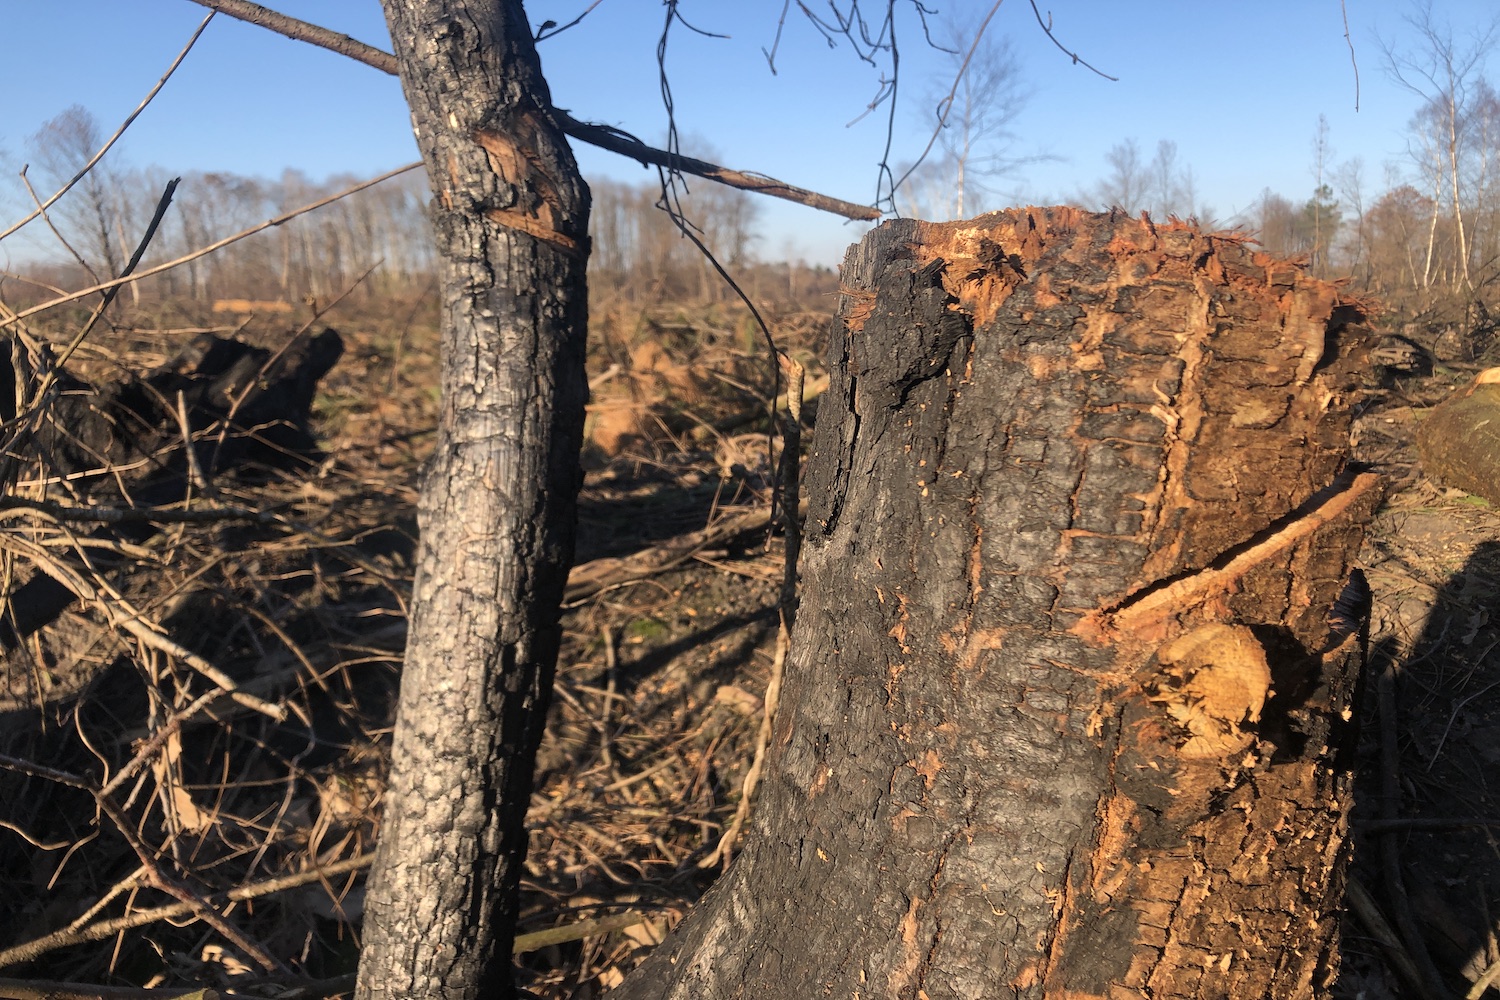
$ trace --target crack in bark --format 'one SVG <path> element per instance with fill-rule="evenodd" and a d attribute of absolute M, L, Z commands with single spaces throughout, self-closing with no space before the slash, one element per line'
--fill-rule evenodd
<path fill-rule="evenodd" d="M 1346 469 L 1328 486 L 1247 539 L 1224 550 L 1201 569 L 1188 570 L 1157 581 L 1139 589 L 1114 604 L 1084 616 L 1071 630 L 1088 640 L 1101 642 L 1125 632 L 1140 630 L 1148 622 L 1201 602 L 1203 595 L 1228 590 L 1256 565 L 1289 549 L 1347 511 L 1355 501 L 1380 485 L 1377 474 Z"/>

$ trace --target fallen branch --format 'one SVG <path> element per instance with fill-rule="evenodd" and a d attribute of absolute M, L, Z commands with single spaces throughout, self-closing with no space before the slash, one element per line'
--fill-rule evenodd
<path fill-rule="evenodd" d="M 205 988 L 148 988 L 118 987 L 40 980 L 35 981 L 0 978 L 0 997 L 4 1000 L 159 1000 L 218 1000 L 219 995 L 216 991 Z"/>
<path fill-rule="evenodd" d="M 5 950 L 0 952 L 0 968 L 31 960 L 47 952 L 72 945 L 105 939 L 125 930 L 193 914 L 194 908 L 183 901 L 148 909 L 136 910 L 124 916 L 74 929 L 64 929 Z M 320 867 L 235 888 L 221 895 L 228 901 L 235 902 L 253 899 L 367 868 L 373 860 L 373 854 L 363 854 L 356 857 Z"/>
<path fill-rule="evenodd" d="M 585 599 L 607 588 L 645 578 L 674 568 L 703 550 L 766 527 L 772 521 L 772 510 L 760 508 L 718 522 L 704 529 L 677 536 L 655 546 L 626 556 L 599 558 L 575 567 L 570 575 L 565 594 L 565 601 L 571 604 Z"/>

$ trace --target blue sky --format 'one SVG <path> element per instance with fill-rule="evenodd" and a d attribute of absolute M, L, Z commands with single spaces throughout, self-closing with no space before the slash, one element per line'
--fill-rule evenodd
<path fill-rule="evenodd" d="M 1386 163 L 1404 163 L 1404 128 L 1418 104 L 1383 73 L 1379 36 L 1407 45 L 1406 0 L 1345 0 L 1358 65 L 1359 105 L 1339 0 L 1037 0 L 1063 42 L 1120 82 L 1109 82 L 1071 63 L 1043 34 L 1025 0 L 1005 0 L 990 28 L 1010 38 L 1033 95 L 1014 127 L 1019 155 L 1051 155 L 997 184 L 1008 202 L 1069 200 L 1103 174 L 1108 147 L 1133 136 L 1148 156 L 1160 138 L 1177 142 L 1179 161 L 1193 168 L 1201 198 L 1222 218 L 1249 207 L 1267 186 L 1299 201 L 1312 190 L 1311 147 L 1319 113 L 1327 116 L 1335 162 L 1360 156 L 1369 188 L 1382 186 Z M 119 153 L 130 164 L 272 176 L 291 166 L 317 178 L 333 173 L 373 174 L 416 158 L 398 82 L 375 70 L 219 15 L 163 93 L 127 133 Z M 724 163 L 858 202 L 871 201 L 886 130 L 883 110 L 851 125 L 878 88 L 878 74 L 844 47 L 831 49 L 795 9 L 788 15 L 775 76 L 760 51 L 773 40 L 780 3 L 682 0 L 683 16 L 700 27 L 732 37 L 711 40 L 674 27 L 668 61 L 680 129 L 711 144 Z M 186 0 L 0 0 L 9 46 L 0 66 L 0 146 L 5 213 L 15 212 L 13 172 L 27 159 L 26 140 L 41 123 L 76 102 L 91 110 L 108 134 L 158 78 L 207 11 Z M 581 25 L 540 46 L 555 102 L 581 119 L 609 123 L 659 143 L 665 127 L 654 52 L 665 8 L 639 0 L 605 0 Z M 862 229 L 810 210 L 768 201 L 763 212 L 764 256 L 790 250 L 815 262 L 834 263 Z M 276 8 L 388 49 L 389 42 L 377 0 L 283 0 Z M 914 98 L 939 64 L 905 5 L 901 30 L 903 87 Z M 586 174 L 645 181 L 653 176 L 634 163 L 581 146 L 577 155 Z M 1449 0 L 1433 6 L 1460 33 L 1493 17 L 1493 0 Z M 894 161 L 914 157 L 927 140 L 914 101 L 898 113 Z M 571 20 L 589 0 L 531 0 L 532 22 Z M 986 9 L 983 0 L 952 0 L 957 12 Z"/>

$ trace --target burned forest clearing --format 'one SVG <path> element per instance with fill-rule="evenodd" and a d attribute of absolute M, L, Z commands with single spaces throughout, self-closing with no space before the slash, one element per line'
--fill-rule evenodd
<path fill-rule="evenodd" d="M 28 547 L 5 552 L 12 593 L 86 538 L 66 606 L 9 643 L 3 685 L 4 881 L 7 897 L 0 977 L 218 986 L 293 969 L 309 997 L 354 972 L 365 871 L 374 846 L 411 582 L 418 482 L 437 418 L 435 305 L 429 300 L 341 307 L 300 330 L 279 313 L 222 325 L 223 316 L 164 309 L 161 328 L 133 324 L 94 335 L 68 365 L 81 407 L 106 410 L 106 426 L 127 427 L 118 448 L 150 442 L 115 465 L 87 465 L 62 426 L 45 461 L 11 469 L 12 519 L 29 512 Z M 537 774 L 519 961 L 538 993 L 571 997 L 610 985 L 688 909 L 718 871 L 697 866 L 733 815 L 754 749 L 776 628 L 782 542 L 768 527 L 772 473 L 766 407 L 776 392 L 745 311 L 711 303 L 682 307 L 598 309 L 593 323 L 590 416 L 575 571 L 568 592 L 555 693 Z M 224 446 L 236 436 L 267 437 L 258 420 L 219 440 L 229 409 L 277 352 L 296 362 L 312 340 L 341 343 L 342 351 L 304 403 L 305 439 L 250 450 Z M 179 491 L 150 536 L 48 517 L 49 504 L 128 511 L 152 488 L 152 465 Z M 788 304 L 771 320 L 780 344 L 804 357 L 818 383 L 817 348 L 830 314 Z M 150 399 L 120 401 L 107 387 L 153 380 Z M 212 907 L 244 936 L 228 937 L 193 918 Z M 177 420 L 179 390 L 204 408 Z M 251 349 L 224 365 L 213 357 L 229 345 Z M 78 468 L 48 477 L 49 461 L 73 461 Z M 217 684 L 242 696 L 203 699 Z M 280 370 L 289 385 L 308 375 L 295 367 Z M 211 664 L 225 675 L 217 681 L 194 669 Z M 826 309 L 828 287 L 808 300 Z"/>
<path fill-rule="evenodd" d="M 227 315 L 175 302 L 131 311 L 93 332 L 58 366 L 87 316 L 54 314 L 12 341 L 6 465 L 5 671 L 0 681 L 0 982 L 74 982 L 288 997 L 337 996 L 353 989 L 367 872 L 378 835 L 414 569 L 419 488 L 440 413 L 435 299 L 355 295 L 331 306 Z M 754 319 L 741 305 L 697 300 L 665 306 L 600 295 L 591 304 L 588 408 L 574 568 L 566 590 L 556 676 L 531 801 L 516 960 L 520 985 L 540 997 L 601 997 L 648 957 L 729 865 L 740 844 L 721 845 L 764 748 L 767 689 L 779 667 L 777 635 L 786 539 L 773 505 L 783 440 L 768 415 L 787 393 Z M 1426 360 L 1403 368 L 1351 353 L 1352 460 L 1381 479 L 1356 560 L 1374 596 L 1349 769 L 1355 775 L 1338 997 L 1405 997 L 1402 967 L 1429 963 L 1449 983 L 1474 982 L 1496 965 L 1500 887 L 1500 619 L 1500 515 L 1489 502 L 1426 477 L 1416 443 L 1424 418 L 1490 364 L 1488 331 L 1404 328 L 1402 339 Z M 832 328 L 861 310 L 860 297 L 825 273 L 763 308 L 773 340 L 806 368 L 801 423 L 809 438 L 835 372 L 825 370 Z M 1395 329 L 1373 306 L 1361 335 L 1375 345 Z M 1275 423 L 1246 403 L 1234 428 Z M 979 292 L 965 309 L 999 309 Z"/>

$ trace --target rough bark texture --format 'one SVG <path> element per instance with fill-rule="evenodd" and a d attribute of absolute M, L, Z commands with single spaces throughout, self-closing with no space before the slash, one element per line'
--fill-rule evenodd
<path fill-rule="evenodd" d="M 1329 616 L 1377 493 L 1373 477 L 1345 469 L 1356 310 L 1337 304 L 1334 289 L 1234 241 L 1115 215 L 1032 208 L 955 224 L 887 223 L 850 251 L 805 492 L 809 501 L 801 605 L 767 780 L 744 853 L 684 925 L 614 996 L 679 998 L 1306 997 L 1320 991 L 1334 971 L 1348 777 L 1338 760 L 1360 657 L 1358 637 L 1329 632 Z"/>
<path fill-rule="evenodd" d="M 385 9 L 413 122 L 436 196 L 433 208 L 442 272 L 442 409 L 436 450 L 425 475 L 419 510 L 421 540 L 390 780 L 366 917 L 359 997 L 503 997 L 512 994 L 510 950 L 534 752 L 546 714 L 559 635 L 557 609 L 571 561 L 586 387 L 584 363 L 588 194 L 564 138 L 548 117 L 550 101 L 519 0 L 386 0 Z"/>
<path fill-rule="evenodd" d="M 1476 381 L 1432 409 L 1419 426 L 1417 441 L 1424 472 L 1439 483 L 1483 497 L 1495 504 L 1500 504 L 1500 369 L 1488 369 Z"/>

